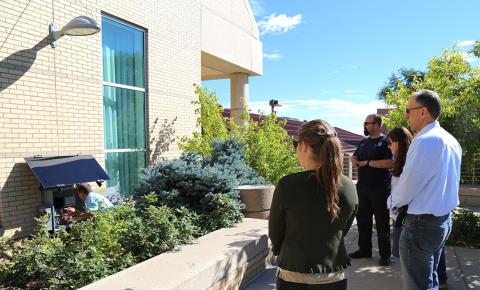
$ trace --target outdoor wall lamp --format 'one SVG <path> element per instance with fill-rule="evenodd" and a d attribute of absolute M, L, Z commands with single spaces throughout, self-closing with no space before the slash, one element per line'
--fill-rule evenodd
<path fill-rule="evenodd" d="M 60 30 L 58 24 L 52 23 L 49 25 L 50 43 L 53 49 L 57 46 L 56 41 L 60 38 L 65 35 L 76 36 L 85 36 L 94 34 L 98 33 L 101 29 L 97 22 L 93 19 L 89 17 L 85 16 L 78 16 L 73 19 L 69 22 Z"/>

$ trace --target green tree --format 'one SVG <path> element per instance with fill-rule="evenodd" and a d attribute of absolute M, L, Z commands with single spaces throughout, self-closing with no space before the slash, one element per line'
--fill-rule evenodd
<path fill-rule="evenodd" d="M 469 52 L 478 58 L 480 58 L 480 41 L 475 41 L 474 46 L 473 44 L 473 49 Z"/>
<path fill-rule="evenodd" d="M 292 139 L 284 128 L 286 121 L 278 121 L 276 114 L 265 115 L 261 115 L 261 121 L 257 122 L 251 119 L 247 113 L 242 116 L 247 122 L 247 126 L 234 129 L 234 134 L 244 145 L 247 163 L 252 168 L 261 176 L 272 184 L 276 185 L 281 177 L 288 174 L 300 171 L 301 169 L 298 163 L 293 145 L 292 144 Z"/>
<path fill-rule="evenodd" d="M 408 87 L 409 88 L 413 86 L 417 81 L 423 81 L 425 77 L 425 72 L 420 70 L 411 69 L 405 68 L 401 68 L 397 73 L 393 73 L 382 88 L 381 88 L 377 94 L 377 98 L 380 100 L 385 100 L 388 93 L 396 92 L 400 90 L 400 86 Z"/>
<path fill-rule="evenodd" d="M 464 155 L 462 163 L 464 169 L 469 170 L 472 165 L 473 157 L 474 153 L 480 153 L 480 119 L 480 71 L 478 67 L 473 67 L 467 62 L 463 58 L 461 53 L 455 49 L 444 50 L 441 56 L 435 56 L 429 61 L 426 73 L 424 78 L 416 78 L 412 84 L 408 86 L 400 82 L 397 90 L 387 92 L 385 98 L 385 102 L 393 107 L 386 119 L 386 123 L 389 128 L 397 126 L 408 126 L 403 117 L 409 97 L 417 90 L 422 88 L 432 90 L 438 93 L 441 99 L 442 111 L 439 120 L 443 127 L 458 139 L 462 147 Z"/>
<path fill-rule="evenodd" d="M 209 155 L 212 149 L 211 145 L 213 140 L 216 139 L 225 140 L 228 136 L 228 130 L 226 124 L 226 118 L 222 117 L 222 112 L 223 110 L 219 103 L 215 93 L 214 93 L 202 88 L 195 84 L 195 92 L 198 96 L 198 100 L 191 102 L 197 107 L 196 111 L 197 117 L 197 125 L 201 128 L 200 132 L 194 132 L 192 137 L 183 137 L 179 143 L 179 147 L 183 150 L 199 153 L 203 155 Z"/>

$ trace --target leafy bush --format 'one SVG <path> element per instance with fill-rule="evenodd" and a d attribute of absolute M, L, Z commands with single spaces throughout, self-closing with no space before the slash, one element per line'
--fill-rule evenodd
<path fill-rule="evenodd" d="M 150 206 L 143 212 L 142 223 L 135 222 L 131 225 L 137 225 L 127 233 L 128 239 L 122 242 L 125 248 L 130 250 L 142 261 L 174 248 L 177 245 L 189 243 L 195 231 L 187 232 L 180 232 L 184 229 L 179 227 L 179 219 L 175 211 L 165 206 L 160 207 Z M 189 227 L 193 221 L 188 221 Z"/>
<path fill-rule="evenodd" d="M 215 139 L 225 140 L 228 136 L 227 123 L 232 130 L 230 136 L 239 141 L 243 146 L 245 154 L 245 162 L 265 180 L 275 185 L 282 176 L 292 173 L 300 171 L 301 169 L 298 163 L 294 149 L 291 142 L 292 139 L 284 128 L 286 121 L 280 122 L 278 121 L 275 114 L 261 116 L 261 121 L 257 122 L 251 119 L 247 113 L 242 117 L 246 122 L 245 127 L 234 125 L 232 120 L 229 121 L 222 117 L 222 109 L 216 97 L 213 93 L 201 88 L 196 87 L 200 99 L 193 104 L 201 106 L 197 113 L 200 114 L 197 120 L 197 125 L 202 128 L 202 132 L 195 132 L 192 138 L 183 137 L 180 146 L 184 150 L 198 153 L 202 155 L 210 155 L 214 149 L 212 141 Z"/>
<path fill-rule="evenodd" d="M 134 264 L 134 258 L 123 250 L 118 242 L 117 235 L 119 230 L 114 227 L 107 220 L 111 219 L 111 215 L 106 214 L 74 226 L 71 232 L 61 231 L 50 237 L 47 233 L 44 219 L 39 220 L 39 231 L 32 239 L 24 241 L 20 249 L 14 252 L 11 261 L 3 265 L 0 270 L 0 278 L 3 285 L 15 286 L 24 288 L 35 289 L 45 288 L 54 289 L 76 289 L 90 282 L 111 274 Z"/>
<path fill-rule="evenodd" d="M 232 227 L 236 223 L 241 221 L 243 217 L 241 210 L 244 206 L 243 204 L 236 199 L 224 194 L 217 194 L 208 193 L 203 201 L 203 202 L 209 205 L 209 208 L 211 211 L 201 215 L 200 223 L 202 234 L 206 234 L 207 233 L 219 229 L 227 227 Z"/>
<path fill-rule="evenodd" d="M 96 214 L 94 218 L 73 225 L 69 231 L 63 230 L 57 232 L 50 236 L 47 232 L 44 219 L 40 219 L 38 233 L 34 235 L 32 239 L 25 240 L 19 250 L 13 250 L 12 260 L 0 264 L 0 285 L 34 289 L 46 288 L 51 289 L 76 289 L 99 279 L 117 272 L 149 258 L 174 248 L 179 245 L 188 243 L 201 232 L 195 223 L 199 223 L 197 216 L 186 208 L 174 209 L 149 205 L 142 209 L 136 209 L 126 205 L 121 205 L 109 212 Z M 2 243 L 4 248 L 9 245 Z"/>
<path fill-rule="evenodd" d="M 243 116 L 247 121 L 247 126 L 237 128 L 234 132 L 235 137 L 244 145 L 247 164 L 266 180 L 272 184 L 276 185 L 281 177 L 292 173 L 301 171 L 292 142 L 292 139 L 284 128 L 286 121 L 279 122 L 275 114 L 265 115 L 261 115 L 261 121 L 257 122 L 251 119 L 247 113 Z"/>
<path fill-rule="evenodd" d="M 480 214 L 473 211 L 464 209 L 454 211 L 452 218 L 453 222 L 452 231 L 448 240 L 446 244 L 452 246 L 456 245 L 473 247 L 480 248 Z"/>
<path fill-rule="evenodd" d="M 195 92 L 198 96 L 198 100 L 191 103 L 198 108 L 196 109 L 197 119 L 197 124 L 200 128 L 202 132 L 194 132 L 192 138 L 183 137 L 178 145 L 184 151 L 196 152 L 205 155 L 209 155 L 212 149 L 211 144 L 214 139 L 226 139 L 228 136 L 228 130 L 226 126 L 226 119 L 222 117 L 222 109 L 214 92 L 211 92 L 196 85 L 195 85 Z"/>

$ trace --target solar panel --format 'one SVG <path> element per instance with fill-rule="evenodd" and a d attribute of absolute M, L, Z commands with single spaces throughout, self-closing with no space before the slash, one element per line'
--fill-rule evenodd
<path fill-rule="evenodd" d="M 92 182 L 108 180 L 111 179 L 96 160 L 93 155 L 74 155 L 72 156 L 33 157 L 24 158 L 36 177 L 39 181 L 44 189 L 56 187 L 61 187 L 86 182 Z"/>

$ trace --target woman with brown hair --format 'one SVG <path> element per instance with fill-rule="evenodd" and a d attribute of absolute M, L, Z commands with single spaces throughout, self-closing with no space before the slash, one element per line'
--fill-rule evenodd
<path fill-rule="evenodd" d="M 274 255 L 278 255 L 277 289 L 347 289 L 345 270 L 351 264 L 343 240 L 353 221 L 358 205 L 358 201 L 355 186 L 351 180 L 342 175 L 342 159 L 340 149 L 340 142 L 334 129 L 324 120 L 314 120 L 304 124 L 300 129 L 298 142 L 295 142 L 298 159 L 305 171 L 288 175 L 282 178 L 275 189 L 269 219 L 269 236 L 272 242 Z"/>
<path fill-rule="evenodd" d="M 394 159 L 391 182 L 392 192 L 398 181 L 401 174 L 402 174 L 406 159 L 408 149 L 412 140 L 412 136 L 406 127 L 396 127 L 387 134 L 387 139 L 388 145 L 392 153 Z M 407 206 L 403 206 L 398 211 L 398 212 L 391 215 L 394 222 L 392 237 L 392 255 L 399 258 L 399 242 L 403 221 L 407 213 Z"/>

